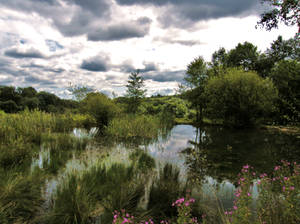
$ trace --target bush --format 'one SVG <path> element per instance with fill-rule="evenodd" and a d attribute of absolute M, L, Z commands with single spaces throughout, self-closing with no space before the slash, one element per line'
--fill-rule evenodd
<path fill-rule="evenodd" d="M 118 114 L 120 110 L 112 100 L 110 99 L 105 95 L 101 93 L 89 93 L 86 97 L 81 103 L 81 109 L 83 112 L 88 114 L 94 117 L 96 121 L 98 127 L 102 128 L 108 125 L 109 121 L 113 118 Z"/>
<path fill-rule="evenodd" d="M 209 80 L 206 87 L 205 92 L 207 99 L 207 108 L 206 112 L 208 117 L 212 119 L 223 119 L 224 124 L 240 127 L 252 125 L 258 122 L 258 119 L 270 114 L 274 109 L 274 101 L 277 97 L 277 91 L 271 80 L 262 78 L 257 75 L 257 73 L 250 71 L 246 72 L 240 69 L 235 68 L 227 71 L 227 73 L 223 76 L 214 77 Z"/>

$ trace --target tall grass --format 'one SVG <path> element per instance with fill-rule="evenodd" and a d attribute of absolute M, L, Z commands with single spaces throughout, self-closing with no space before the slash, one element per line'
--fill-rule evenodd
<path fill-rule="evenodd" d="M 54 197 L 54 201 L 52 211 L 46 216 L 49 223 L 59 224 L 90 223 L 95 223 L 96 219 L 101 217 L 101 219 L 104 223 L 108 223 L 112 221 L 111 215 L 114 210 L 124 208 L 130 211 L 134 211 L 136 208 L 140 199 L 144 194 L 144 187 L 142 182 L 137 182 L 135 178 L 136 176 L 136 171 L 132 166 L 126 167 L 125 165 L 115 164 L 108 169 L 102 166 L 95 166 L 81 175 L 77 175 L 71 174 L 59 187 Z"/>
<path fill-rule="evenodd" d="M 119 139 L 138 138 L 157 138 L 160 134 L 165 126 L 164 122 L 163 122 L 161 117 L 157 116 L 145 115 L 138 115 L 128 114 L 130 115 L 125 115 L 121 117 L 115 118 L 111 121 L 106 129 L 106 133 L 109 135 Z"/>
<path fill-rule="evenodd" d="M 93 120 L 87 115 L 58 114 L 52 114 L 36 110 L 32 111 L 26 110 L 22 112 L 17 114 L 0 114 L 0 136 L 1 142 L 9 144 L 20 138 L 22 138 L 25 142 L 29 142 L 40 143 L 42 133 L 70 131 L 72 127 L 83 126 L 90 122 L 92 124 Z"/>
<path fill-rule="evenodd" d="M 34 218 L 38 216 L 43 202 L 41 194 L 41 187 L 43 183 L 43 179 L 38 175 L 26 175 L 18 174 L 13 172 L 9 172 L 2 170 L 0 172 L 0 223 L 26 223 L 34 220 Z"/>

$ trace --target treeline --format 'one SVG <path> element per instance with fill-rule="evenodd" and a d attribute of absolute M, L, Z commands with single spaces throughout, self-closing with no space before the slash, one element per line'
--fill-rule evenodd
<path fill-rule="evenodd" d="M 7 113 L 14 113 L 22 111 L 26 108 L 30 109 L 28 110 L 38 109 L 42 111 L 55 113 L 59 112 L 63 112 L 67 109 L 77 108 L 79 103 L 73 100 L 62 99 L 54 94 L 44 91 L 38 92 L 32 87 L 20 88 L 19 86 L 18 88 L 11 86 L 0 86 L 0 109 Z"/>
<path fill-rule="evenodd" d="M 211 62 L 206 62 L 202 57 L 198 57 L 188 65 L 185 77 L 185 82 L 181 87 L 182 93 L 193 105 L 197 112 L 197 120 L 202 121 L 204 117 L 209 118 L 227 125 L 238 126 L 245 126 L 252 125 L 261 121 L 280 124 L 295 124 L 300 122 L 300 43 L 297 37 L 285 40 L 280 35 L 263 54 L 258 51 L 256 46 L 248 42 L 240 43 L 233 49 L 226 51 L 225 48 L 221 48 L 213 53 Z"/>

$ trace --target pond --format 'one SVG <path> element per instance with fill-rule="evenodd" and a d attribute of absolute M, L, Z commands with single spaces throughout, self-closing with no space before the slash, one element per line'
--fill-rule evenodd
<path fill-rule="evenodd" d="M 49 207 L 49 203 L 58 186 L 63 183 L 70 174 L 80 175 L 100 161 L 106 167 L 112 167 L 115 163 L 123 164 L 128 168 L 132 162 L 134 152 L 141 151 L 154 159 L 153 170 L 144 183 L 145 193 L 140 203 L 141 207 L 146 208 L 149 201 L 149 189 L 156 176 L 163 175 L 160 171 L 169 163 L 179 171 L 179 179 L 181 183 L 191 183 L 191 191 L 206 201 L 215 198 L 221 201 L 224 208 L 232 207 L 234 198 L 234 191 L 237 184 L 237 177 L 243 166 L 247 164 L 254 167 L 257 173 L 271 173 L 275 166 L 283 160 L 300 162 L 300 137 L 296 134 L 288 134 L 277 131 L 259 130 L 233 130 L 215 126 L 205 127 L 196 127 L 189 125 L 176 125 L 166 133 L 151 141 L 120 141 L 105 139 L 96 136 L 97 129 L 86 130 L 82 129 L 74 129 L 69 135 L 77 141 L 88 141 L 83 150 L 66 150 L 58 152 L 50 149 L 52 145 L 42 144 L 40 154 L 33 159 L 31 166 L 32 171 L 37 167 L 48 170 L 52 175 L 46 180 L 45 191 L 46 202 L 45 207 Z M 253 191 L 254 198 L 257 193 L 254 186 Z M 148 158 L 145 164 L 152 164 Z M 142 168 L 145 166 L 137 166 Z"/>

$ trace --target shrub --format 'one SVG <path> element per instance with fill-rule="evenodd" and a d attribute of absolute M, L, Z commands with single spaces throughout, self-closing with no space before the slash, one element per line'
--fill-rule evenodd
<path fill-rule="evenodd" d="M 208 82 L 205 90 L 207 99 L 207 109 L 206 111 L 209 118 L 216 119 L 222 119 L 225 124 L 239 127 L 251 125 L 255 124 L 258 120 L 274 110 L 274 101 L 277 97 L 277 91 L 271 80 L 261 78 L 254 72 L 250 71 L 246 72 L 242 70 L 234 68 L 227 71 L 227 73 L 223 76 L 212 77 Z"/>

